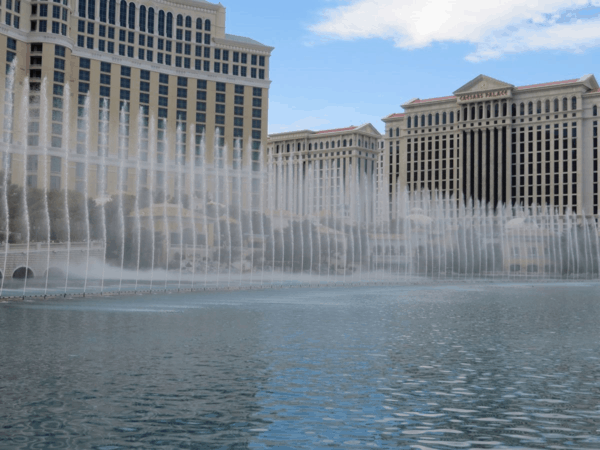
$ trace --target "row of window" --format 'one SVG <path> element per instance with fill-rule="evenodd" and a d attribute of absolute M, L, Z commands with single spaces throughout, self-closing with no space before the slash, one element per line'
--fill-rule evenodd
<path fill-rule="evenodd" d="M 469 117 L 469 107 L 463 107 L 463 114 L 464 120 L 475 120 L 487 118 L 507 116 L 507 111 L 508 105 L 505 101 L 501 104 L 497 103 L 485 105 L 481 104 L 477 106 L 471 105 Z M 406 120 L 407 128 L 416 127 L 434 126 L 454 123 L 454 112 L 450 111 L 449 113 L 445 112 L 418 116 L 408 116 Z M 528 115 L 534 115 L 534 105 L 536 114 L 542 114 L 542 106 L 545 113 L 551 113 L 551 100 L 539 101 L 535 104 L 531 101 L 526 104 L 522 101 L 518 106 L 515 102 L 511 106 L 511 116 L 525 115 L 526 110 Z M 562 111 L 568 111 L 569 99 L 565 96 L 562 100 Z M 578 104 L 577 97 L 573 96 L 571 99 L 571 110 L 576 110 Z M 553 112 L 559 112 L 560 103 L 559 99 L 554 99 L 553 104 Z M 389 137 L 393 137 L 395 129 L 389 128 Z M 398 126 L 395 130 L 395 136 L 400 136 L 400 129 Z M 593 115 L 597 116 L 597 106 L 593 106 Z M 460 111 L 456 111 L 458 123 L 460 120 Z"/>
<path fill-rule="evenodd" d="M 155 33 L 155 19 L 158 21 L 156 30 L 159 36 L 173 37 L 173 14 L 170 12 L 165 13 L 162 9 L 157 14 L 153 7 L 147 8 L 143 4 L 139 7 L 139 17 L 137 22 L 138 28 L 141 32 Z M 126 0 L 121 0 L 119 6 L 119 26 L 126 27 L 136 30 L 136 13 L 138 9 L 134 2 L 128 4 Z M 116 15 L 117 9 L 116 0 L 100 0 L 99 5 L 99 20 L 103 23 L 116 24 Z M 96 20 L 96 0 L 78 0 L 78 12 L 80 17 Z M 176 27 L 192 28 L 192 17 L 179 14 L 176 18 Z M 211 21 L 208 19 L 204 20 L 199 17 L 195 19 L 196 30 L 211 31 Z"/>
<path fill-rule="evenodd" d="M 214 62 L 212 68 L 214 73 L 231 74 L 235 76 L 248 77 L 247 66 L 232 65 L 230 70 L 230 65 L 225 63 Z M 94 38 L 77 35 L 77 46 L 94 50 Z M 191 65 L 192 59 L 187 57 L 175 56 L 174 62 L 174 66 L 187 69 L 192 69 Z M 114 54 L 115 50 L 114 43 L 99 39 L 98 42 L 98 50 L 104 52 Z M 118 55 L 134 58 L 135 47 L 131 46 L 127 46 L 123 44 L 119 44 L 118 51 Z M 153 62 L 154 58 L 154 51 L 138 48 L 138 59 Z M 156 58 L 157 63 L 169 66 L 173 65 L 172 55 L 169 54 L 157 53 Z M 194 62 L 194 69 L 198 71 L 202 70 L 207 72 L 211 70 L 210 61 L 205 60 L 203 61 L 196 59 Z M 265 79 L 265 69 L 259 69 L 252 67 L 250 69 L 250 78 L 259 79 Z"/>

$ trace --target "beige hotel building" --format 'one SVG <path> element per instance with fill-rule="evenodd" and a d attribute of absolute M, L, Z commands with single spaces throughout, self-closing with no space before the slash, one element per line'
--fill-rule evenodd
<path fill-rule="evenodd" d="M 429 190 L 469 201 L 496 204 L 553 207 L 563 214 L 569 208 L 577 214 L 598 215 L 598 110 L 600 103 L 600 90 L 594 75 L 588 75 L 575 79 L 524 86 L 516 86 L 481 74 L 446 97 L 412 100 L 402 105 L 404 112 L 384 117 L 385 127 L 386 178 L 392 200 L 401 191 Z"/>
<path fill-rule="evenodd" d="M 6 63 L 0 77 L 0 89 L 4 104 L 1 110 L 2 138 L 0 151 L 9 159 L 11 182 L 36 187 L 54 189 L 75 188 L 82 191 L 84 180 L 88 179 L 88 193 L 94 197 L 121 191 L 135 193 L 138 170 L 141 186 L 150 188 L 162 186 L 163 171 L 149 178 L 148 169 L 162 167 L 166 159 L 169 173 L 179 165 L 192 164 L 200 152 L 201 135 L 205 137 L 208 163 L 214 162 L 213 143 L 218 135 L 219 162 L 230 164 L 257 162 L 267 137 L 269 78 L 269 58 L 273 49 L 249 38 L 227 34 L 225 30 L 226 11 L 224 6 L 199 0 L 136 1 L 120 0 L 3 0 L 0 4 L 0 56 Z M 98 192 L 100 164 L 106 168 L 106 193 Z M 22 119 L 23 96 L 28 90 L 29 117 L 25 126 Z M 91 101 L 88 127 L 83 116 L 87 93 Z M 9 71 L 16 60 L 15 81 L 11 85 Z M 172 191 L 176 177 L 168 175 L 168 189 Z M 177 127 L 184 131 L 177 136 L 178 158 L 174 153 Z M 47 101 L 39 93 L 45 89 Z M 119 176 L 119 166 L 126 172 Z M 67 127 L 67 110 L 71 118 Z M 221 152 L 227 145 L 228 155 Z M 89 168 L 86 176 L 84 160 Z M 156 186 L 147 186 L 152 179 Z"/>
<path fill-rule="evenodd" d="M 368 218 L 373 216 L 374 206 L 367 194 L 375 188 L 379 160 L 381 133 L 372 125 L 368 123 L 364 125 L 318 131 L 304 130 L 272 134 L 268 136 L 267 151 L 267 161 L 278 186 L 292 187 L 296 185 L 300 189 L 285 189 L 288 194 L 287 198 L 274 196 L 273 208 L 286 210 L 300 215 L 325 211 L 336 214 L 340 217 Z M 333 211 L 334 205 L 344 210 Z M 354 191 L 359 185 L 360 192 Z"/>

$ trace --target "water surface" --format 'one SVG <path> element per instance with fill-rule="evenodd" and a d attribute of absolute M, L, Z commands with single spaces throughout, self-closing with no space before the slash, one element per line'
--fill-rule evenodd
<path fill-rule="evenodd" d="M 293 448 L 540 449 L 600 449 L 600 284 L 560 283 L 531 285 L 483 284 L 469 285 L 269 290 L 14 302 L 0 303 L 0 449 L 90 448 L 108 450 L 136 448 L 227 449 Z"/>

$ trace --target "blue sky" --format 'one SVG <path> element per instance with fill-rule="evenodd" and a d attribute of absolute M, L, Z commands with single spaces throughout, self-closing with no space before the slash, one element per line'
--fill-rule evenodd
<path fill-rule="evenodd" d="M 381 118 L 391 113 L 402 111 L 401 104 L 415 97 L 426 98 L 448 95 L 479 74 L 485 74 L 515 85 L 521 85 L 575 78 L 591 73 L 600 78 L 600 0 L 486 0 L 329 0 L 275 1 L 221 0 L 227 10 L 226 32 L 250 37 L 275 48 L 271 58 L 270 74 L 269 133 L 306 129 L 321 130 L 370 122 L 382 132 L 384 127 Z"/>

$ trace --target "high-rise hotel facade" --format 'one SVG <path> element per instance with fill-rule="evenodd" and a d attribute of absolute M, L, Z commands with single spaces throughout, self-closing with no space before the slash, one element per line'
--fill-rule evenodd
<path fill-rule="evenodd" d="M 576 79 L 525 86 L 515 86 L 480 74 L 449 96 L 422 100 L 414 99 L 403 105 L 404 112 L 385 116 L 386 183 L 392 200 L 403 191 L 436 190 L 443 195 L 495 206 L 499 204 L 552 207 L 563 213 L 568 209 L 579 214 L 598 215 L 598 109 L 600 105 L 600 90 L 594 75 L 589 75 Z"/>
<path fill-rule="evenodd" d="M 4 0 L 0 5 L 0 56 L 6 63 L 0 77 L 0 94 L 3 98 L 1 151 L 8 159 L 10 182 L 51 189 L 82 189 L 87 180 L 89 195 L 94 197 L 121 191 L 135 193 L 136 183 L 151 189 L 161 185 L 163 173 L 148 177 L 148 169 L 166 167 L 169 190 L 175 189 L 176 177 L 168 175 L 177 165 L 198 164 L 202 139 L 206 142 L 207 160 L 213 163 L 216 156 L 225 164 L 248 164 L 259 160 L 267 137 L 270 47 L 248 38 L 225 33 L 225 6 L 198 0 L 149 1 L 105 0 L 42 0 L 38 1 Z M 23 118 L 23 95 L 28 95 L 28 118 Z M 99 181 L 100 161 L 105 174 L 102 193 Z M 89 119 L 84 113 L 88 93 L 90 98 Z M 15 70 L 13 84 L 10 75 L 12 65 Z M 67 123 L 67 110 L 72 120 Z"/>

